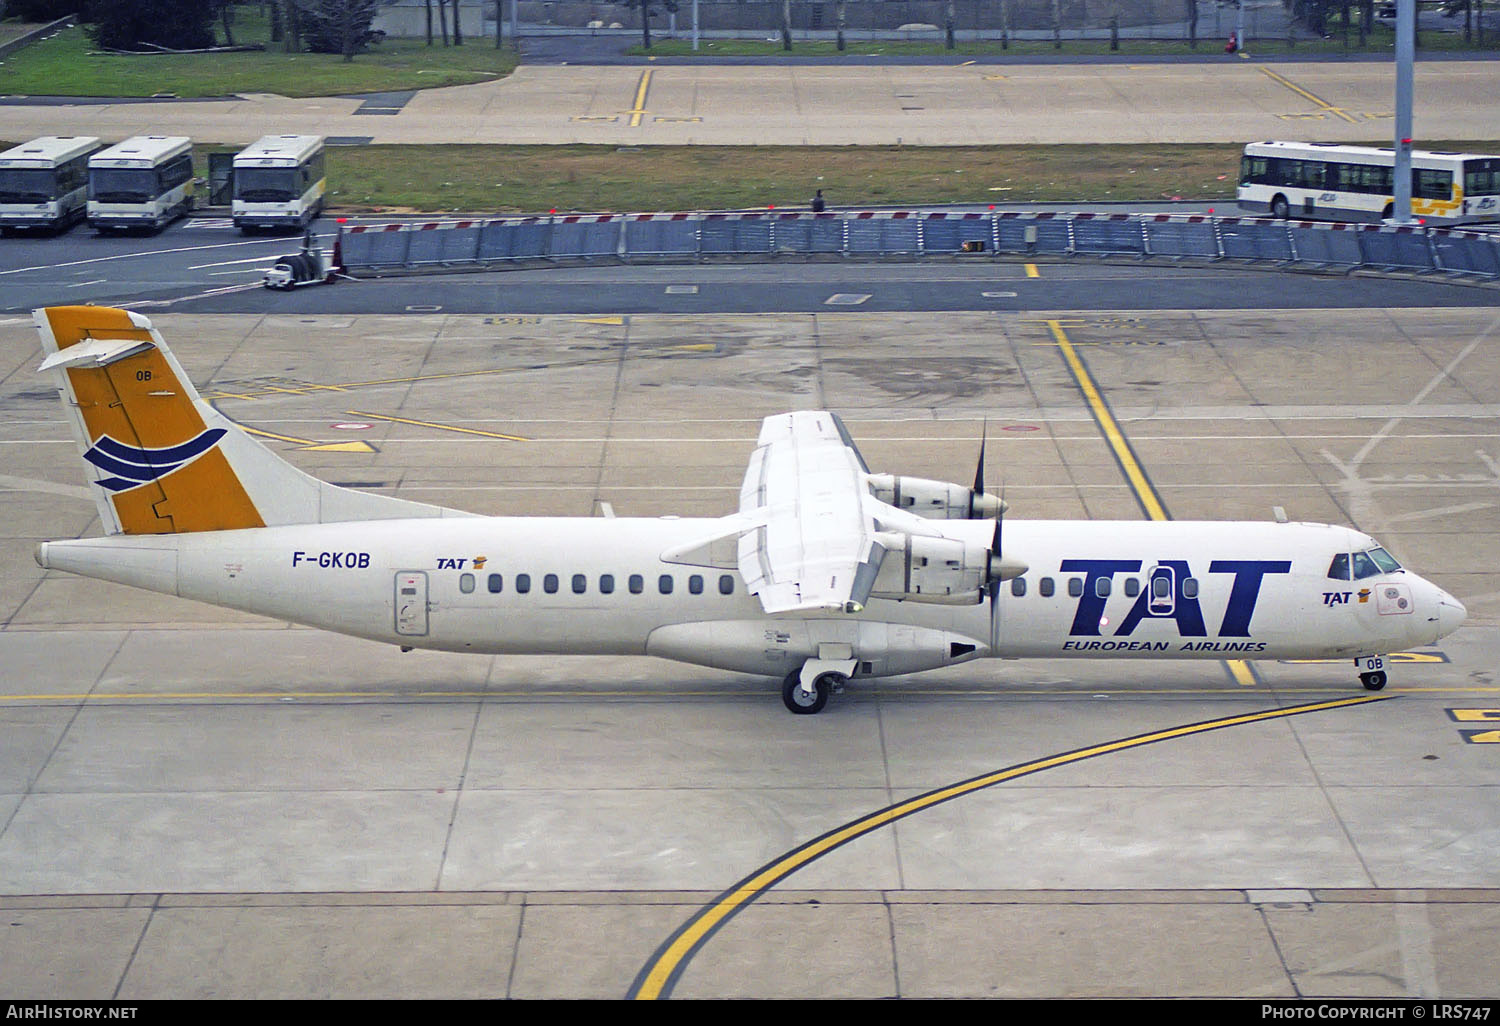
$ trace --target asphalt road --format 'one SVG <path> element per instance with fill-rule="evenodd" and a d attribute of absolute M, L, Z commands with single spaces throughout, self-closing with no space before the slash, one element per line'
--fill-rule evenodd
<path fill-rule="evenodd" d="M 339 281 L 334 284 L 273 293 L 258 284 L 275 257 L 298 250 L 297 236 L 242 237 L 225 219 L 197 218 L 175 224 L 156 237 L 100 236 L 81 228 L 54 238 L 23 238 L 0 248 L 0 314 L 24 314 L 39 306 L 101 303 L 201 313 L 349 314 L 354 313 L 656 313 L 866 311 L 1056 310 L 1248 307 L 1307 309 L 1386 305 L 1446 307 L 1491 305 L 1497 294 L 1491 289 L 1438 280 L 1298 273 L 1292 289 L 1285 274 L 1240 266 L 1189 268 L 1173 263 L 1075 262 L 1029 265 L 1007 257 L 977 261 L 945 259 L 914 263 L 824 262 L 797 264 L 790 274 L 786 262 L 565 266 L 463 274 L 441 273 Z M 315 229 L 327 245 L 335 227 L 324 220 Z"/>

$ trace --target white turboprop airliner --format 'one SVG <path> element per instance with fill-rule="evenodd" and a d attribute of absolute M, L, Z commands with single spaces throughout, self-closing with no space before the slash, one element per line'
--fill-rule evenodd
<path fill-rule="evenodd" d="M 1460 601 L 1400 565 L 1367 534 L 1339 526 L 1274 522 L 1015 522 L 1003 524 L 1004 503 L 983 491 L 982 472 L 974 487 L 870 472 L 838 418 L 824 411 L 767 417 L 748 466 L 737 512 L 719 519 L 487 517 L 333 486 L 303 474 L 205 403 L 147 318 L 121 309 L 64 306 L 35 313 L 46 356 L 83 456 L 107 536 L 41 543 L 35 558 L 43 566 L 412 648 L 493 653 L 649 655 L 783 679 L 784 704 L 795 713 L 817 713 L 846 681 L 915 672 L 985 657 L 1123 657 L 1225 659 L 1351 658 L 1368 690 L 1385 687 L 1387 653 L 1433 642 L 1457 629 L 1467 614 Z"/>

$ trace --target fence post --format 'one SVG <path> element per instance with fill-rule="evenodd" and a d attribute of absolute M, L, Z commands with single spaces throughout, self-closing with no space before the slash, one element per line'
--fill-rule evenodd
<path fill-rule="evenodd" d="M 1439 253 L 1433 241 L 1433 233 L 1434 229 L 1423 227 L 1422 231 L 1431 264 L 1435 271 L 1442 272 L 1446 271 Z"/>

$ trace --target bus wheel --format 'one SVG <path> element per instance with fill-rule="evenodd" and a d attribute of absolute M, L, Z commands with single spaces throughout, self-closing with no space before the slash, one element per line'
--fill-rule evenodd
<path fill-rule="evenodd" d="M 1286 220 L 1289 216 L 1289 205 L 1287 200 L 1284 196 L 1278 195 L 1273 200 L 1271 204 L 1271 215 L 1277 219 Z"/>

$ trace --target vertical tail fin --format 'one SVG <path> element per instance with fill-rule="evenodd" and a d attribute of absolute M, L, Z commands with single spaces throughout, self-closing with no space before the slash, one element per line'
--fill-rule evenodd
<path fill-rule="evenodd" d="M 202 399 L 150 321 L 142 315 L 106 307 L 54 307 L 34 312 L 46 355 L 40 370 L 53 372 L 83 458 L 89 465 L 91 486 L 107 533 L 156 534 L 252 528 L 270 525 L 464 514 L 433 506 L 339 488 L 306 475 L 257 442 Z"/>

